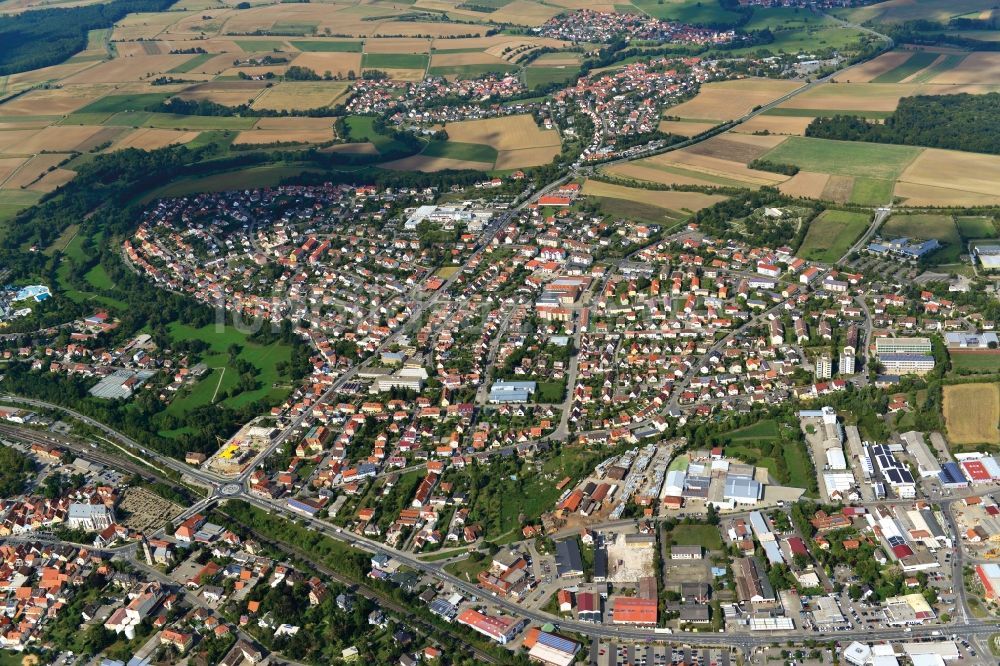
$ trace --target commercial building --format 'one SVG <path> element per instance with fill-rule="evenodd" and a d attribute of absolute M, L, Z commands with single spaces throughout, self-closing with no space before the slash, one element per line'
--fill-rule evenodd
<path fill-rule="evenodd" d="M 574 577 L 580 577 L 584 575 L 581 553 L 576 539 L 567 539 L 556 542 L 556 561 L 557 573 L 561 578 Z"/>
<path fill-rule="evenodd" d="M 467 609 L 458 615 L 457 622 L 470 628 L 502 645 L 512 640 L 524 626 L 524 621 L 512 617 L 487 615 L 477 610 Z"/>
<path fill-rule="evenodd" d="M 531 661 L 552 666 L 569 666 L 575 661 L 575 656 L 581 647 L 578 643 L 547 632 L 540 631 L 529 649 L 528 656 Z M 529 634 L 533 631 L 529 629 Z"/>
<path fill-rule="evenodd" d="M 614 624 L 647 625 L 657 625 L 657 599 L 653 599 L 617 596 L 614 600 L 612 610 Z"/>
<path fill-rule="evenodd" d="M 535 391 L 537 386 L 536 382 L 530 381 L 497 381 L 491 386 L 488 401 L 492 404 L 503 404 L 526 403 L 530 401 L 531 396 Z"/>
<path fill-rule="evenodd" d="M 670 552 L 672 560 L 698 560 L 702 559 L 702 547 L 699 545 L 673 545 Z"/>
<path fill-rule="evenodd" d="M 763 486 L 751 477 L 730 474 L 726 476 L 723 494 L 723 499 L 741 505 L 756 505 L 760 500 L 763 493 Z"/>
<path fill-rule="evenodd" d="M 740 602 L 749 606 L 751 610 L 766 609 L 771 609 L 777 606 L 777 598 L 769 580 L 766 575 L 763 563 L 755 557 L 744 557 L 734 561 L 734 572 L 737 591 Z"/>

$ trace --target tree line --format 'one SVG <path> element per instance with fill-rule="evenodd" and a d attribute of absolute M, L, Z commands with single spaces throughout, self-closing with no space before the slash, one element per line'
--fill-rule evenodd
<path fill-rule="evenodd" d="M 818 138 L 931 147 L 994 154 L 1000 154 L 1000 92 L 977 95 L 962 93 L 951 95 L 922 95 L 902 98 L 895 112 L 884 120 L 884 124 L 874 123 L 855 115 L 838 115 L 813 120 L 805 131 L 806 136 Z"/>

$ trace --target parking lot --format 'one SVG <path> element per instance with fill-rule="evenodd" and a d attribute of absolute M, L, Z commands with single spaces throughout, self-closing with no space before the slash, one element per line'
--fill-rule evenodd
<path fill-rule="evenodd" d="M 601 641 L 594 641 L 591 647 L 590 658 L 590 666 L 731 666 L 731 653 L 727 650 L 713 649 L 675 648 L 658 645 L 630 645 Z"/>

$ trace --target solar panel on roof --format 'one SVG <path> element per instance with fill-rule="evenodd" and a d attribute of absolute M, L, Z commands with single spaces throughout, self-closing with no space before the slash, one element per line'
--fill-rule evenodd
<path fill-rule="evenodd" d="M 541 632 L 538 637 L 537 642 L 552 648 L 570 654 L 574 654 L 577 645 L 573 642 L 559 636 L 545 632 Z"/>

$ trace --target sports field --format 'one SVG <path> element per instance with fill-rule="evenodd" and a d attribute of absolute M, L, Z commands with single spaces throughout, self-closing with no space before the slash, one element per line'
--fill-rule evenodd
<path fill-rule="evenodd" d="M 808 260 L 833 264 L 840 260 L 858 237 L 862 234 L 869 224 L 870 217 L 867 213 L 833 210 L 826 210 L 814 219 L 810 225 L 802 244 L 797 253 L 798 256 Z"/>
<path fill-rule="evenodd" d="M 1000 431 L 997 424 L 1000 419 L 1000 386 L 992 383 L 975 383 L 947 386 L 943 386 L 943 409 L 948 438 L 951 443 L 961 445 L 990 444 L 1000 444 Z"/>

